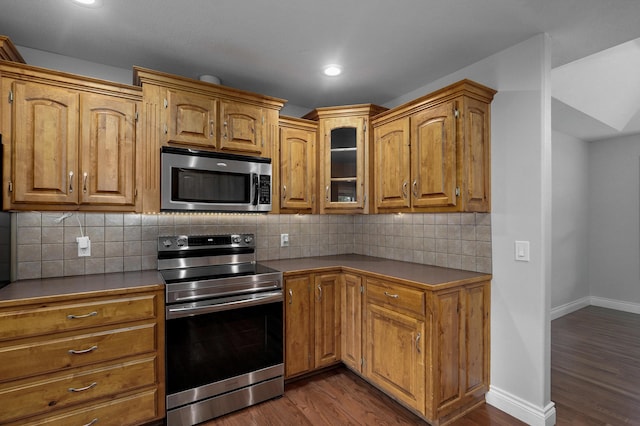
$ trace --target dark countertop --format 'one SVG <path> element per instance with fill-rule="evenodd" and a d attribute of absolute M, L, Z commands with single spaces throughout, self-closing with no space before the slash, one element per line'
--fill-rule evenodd
<path fill-rule="evenodd" d="M 451 285 L 457 285 L 490 280 L 491 274 L 460 270 L 420 264 L 360 255 L 348 254 L 350 255 L 340 255 L 265 261 L 260 261 L 261 264 L 286 273 L 304 272 L 309 270 L 321 272 L 322 270 L 337 269 L 342 269 L 374 275 L 382 279 L 389 278 L 399 281 L 403 281 L 413 284 L 419 284 L 439 288 Z"/>
<path fill-rule="evenodd" d="M 89 297 L 93 295 L 107 295 L 111 293 L 120 293 L 158 290 L 164 288 L 164 283 L 161 276 L 156 270 L 99 274 L 76 276 L 23 280 L 11 283 L 0 290 L 0 307 L 9 306 L 26 303 L 45 303 L 64 295 L 83 295 Z"/>

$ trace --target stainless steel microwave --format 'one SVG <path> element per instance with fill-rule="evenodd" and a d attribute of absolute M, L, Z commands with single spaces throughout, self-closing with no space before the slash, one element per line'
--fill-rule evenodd
<path fill-rule="evenodd" d="M 272 166 L 271 159 L 173 147 L 161 147 L 161 211 L 224 212 L 268 212 L 272 209 L 271 194 Z"/>

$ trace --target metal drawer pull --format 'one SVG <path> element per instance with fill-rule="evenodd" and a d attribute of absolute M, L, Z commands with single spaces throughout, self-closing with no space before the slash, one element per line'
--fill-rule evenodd
<path fill-rule="evenodd" d="M 418 184 L 417 180 L 414 180 L 412 185 L 413 191 L 412 191 L 414 196 L 417 198 L 419 197 L 418 194 L 417 184 Z"/>
<path fill-rule="evenodd" d="M 93 420 L 88 423 L 82 426 L 91 426 L 97 423 L 98 422 L 98 418 L 94 418 Z"/>
<path fill-rule="evenodd" d="M 319 294 L 318 301 L 321 301 L 322 299 L 322 289 L 321 285 L 318 285 L 317 287 L 319 291 Z"/>
<path fill-rule="evenodd" d="M 288 294 L 289 292 L 289 303 L 291 306 L 292 302 L 293 293 L 292 289 L 289 289 Z"/>
<path fill-rule="evenodd" d="M 397 294 L 392 294 L 386 291 L 384 292 L 385 296 L 392 298 L 397 298 L 395 299 L 399 298 L 399 295 Z"/>
<path fill-rule="evenodd" d="M 87 183 L 88 175 L 85 171 L 83 174 L 83 192 L 87 193 Z"/>
<path fill-rule="evenodd" d="M 69 350 L 68 353 L 73 354 L 85 354 L 93 351 L 99 348 L 97 347 L 99 346 L 95 345 L 85 350 Z"/>
<path fill-rule="evenodd" d="M 68 388 L 68 391 L 71 392 L 82 392 L 90 389 L 96 386 L 98 382 L 94 382 L 89 385 L 81 388 Z"/>
<path fill-rule="evenodd" d="M 402 186 L 402 195 L 404 199 L 406 199 L 408 195 L 407 188 L 408 190 L 408 182 L 406 181 L 405 180 Z"/>
<path fill-rule="evenodd" d="M 421 348 L 420 350 L 419 342 L 421 338 L 421 333 L 418 333 L 416 339 L 415 346 L 416 344 L 416 349 L 418 353 L 421 353 Z"/>
<path fill-rule="evenodd" d="M 75 315 L 71 314 L 67 315 L 67 319 L 80 319 L 98 315 L 97 314 L 97 311 L 94 311 L 87 314 L 81 315 Z"/>
<path fill-rule="evenodd" d="M 74 174 L 73 171 L 70 171 L 69 174 L 69 192 L 72 193 L 73 193 L 73 178 Z"/>

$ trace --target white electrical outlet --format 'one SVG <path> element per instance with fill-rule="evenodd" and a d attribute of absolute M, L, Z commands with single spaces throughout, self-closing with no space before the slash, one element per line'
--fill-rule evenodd
<path fill-rule="evenodd" d="M 287 234 L 281 234 L 281 247 L 288 247 L 289 245 L 289 235 Z"/>
<path fill-rule="evenodd" d="M 79 257 L 83 257 L 90 256 L 91 254 L 91 242 L 88 236 L 84 236 L 82 237 L 77 237 L 76 240 L 78 244 L 78 255 Z"/>

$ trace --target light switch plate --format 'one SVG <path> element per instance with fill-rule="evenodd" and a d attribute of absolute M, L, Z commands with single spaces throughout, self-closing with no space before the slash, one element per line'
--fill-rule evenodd
<path fill-rule="evenodd" d="M 83 257 L 90 256 L 91 254 L 91 241 L 90 241 L 88 236 L 83 236 L 85 237 L 78 237 L 76 238 L 78 245 L 78 255 L 79 257 Z"/>
<path fill-rule="evenodd" d="M 281 247 L 288 247 L 289 245 L 289 235 L 287 234 L 281 234 Z"/>
<path fill-rule="evenodd" d="M 521 261 L 530 262 L 530 241 L 515 241 L 515 261 Z"/>

